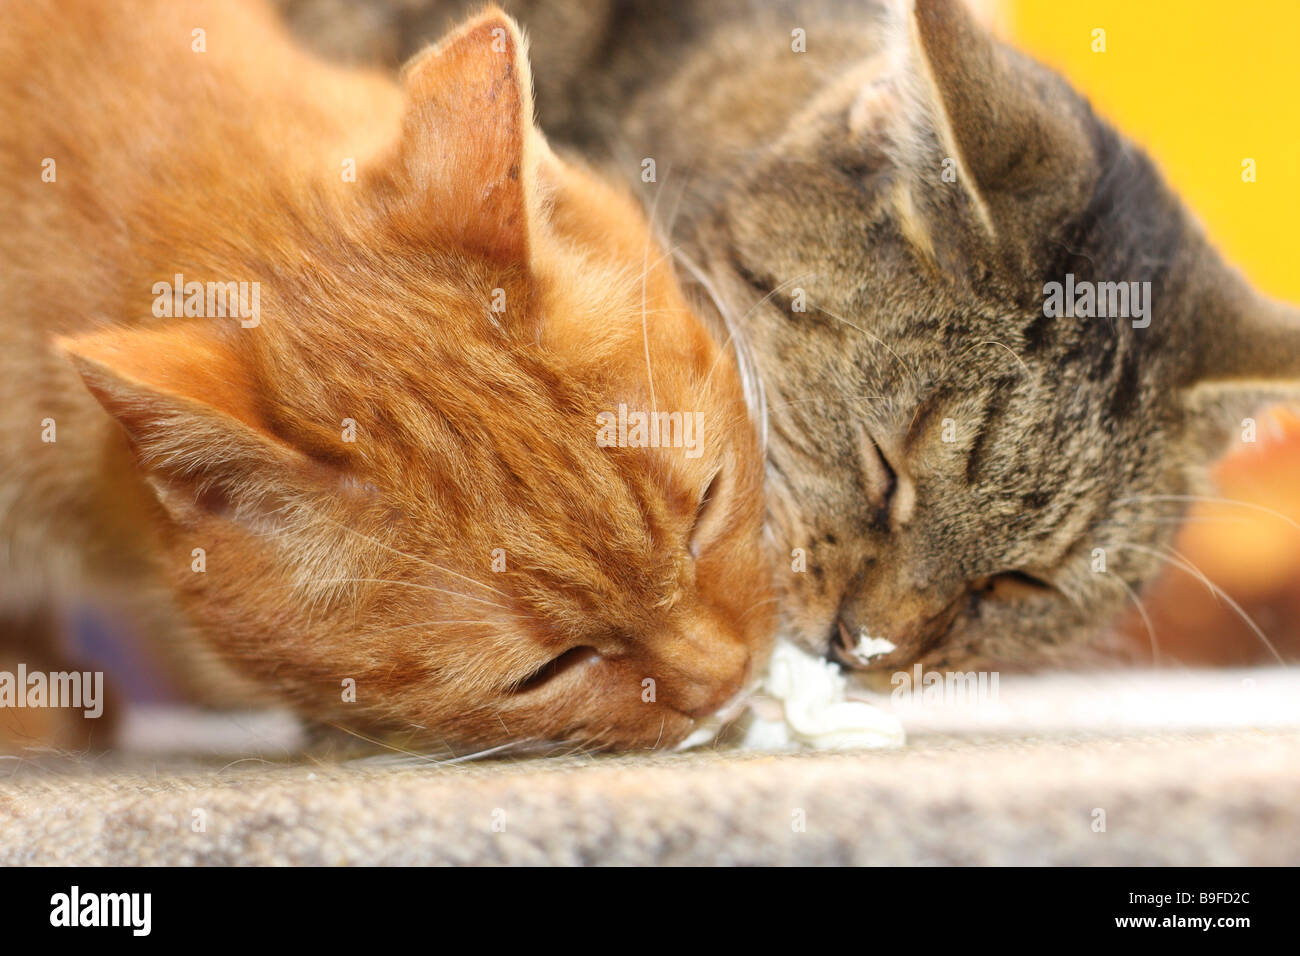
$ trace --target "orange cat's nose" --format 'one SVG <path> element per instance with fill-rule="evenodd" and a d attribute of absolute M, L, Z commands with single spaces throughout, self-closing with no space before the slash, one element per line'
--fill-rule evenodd
<path fill-rule="evenodd" d="M 752 655 L 746 647 L 728 638 L 714 635 L 690 636 L 673 635 L 656 642 L 654 661 L 648 664 L 649 676 L 657 677 L 662 701 L 682 713 L 694 718 L 711 715 L 738 694 L 747 684 L 752 674 Z"/>

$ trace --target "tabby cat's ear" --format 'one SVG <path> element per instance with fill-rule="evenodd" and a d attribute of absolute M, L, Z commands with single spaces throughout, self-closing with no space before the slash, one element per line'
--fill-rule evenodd
<path fill-rule="evenodd" d="M 1300 396 L 1300 309 L 1263 297 L 1252 290 L 1241 277 L 1220 266 L 1223 274 L 1198 300 L 1194 318 L 1195 342 L 1189 358 L 1185 380 L 1194 389 L 1241 391 L 1295 398 Z"/>
<path fill-rule="evenodd" d="M 1258 296 L 1238 274 L 1216 261 L 1198 263 L 1195 271 L 1202 289 L 1194 298 L 1183 336 L 1170 343 L 1180 350 L 1183 359 L 1176 393 L 1185 413 L 1189 439 L 1198 447 L 1206 460 L 1213 460 L 1263 406 L 1300 401 L 1300 310 Z"/>
<path fill-rule="evenodd" d="M 182 524 L 208 513 L 263 529 L 275 523 L 284 510 L 292 488 L 328 482 L 331 469 L 274 437 L 263 424 L 252 379 L 229 345 L 211 331 L 209 320 L 154 329 L 114 329 L 56 340 L 57 347 L 67 355 L 91 393 L 124 430 L 141 472 L 166 510 Z"/>
<path fill-rule="evenodd" d="M 526 267 L 529 259 L 535 160 L 540 135 L 534 128 L 531 77 L 523 39 L 515 23 L 498 9 L 490 8 L 414 58 L 404 67 L 403 78 L 408 104 L 396 157 L 378 175 L 381 188 L 387 188 L 396 226 L 404 235 L 478 255 L 501 267 Z"/>
<path fill-rule="evenodd" d="M 955 172 L 956 184 L 967 193 L 974 219 L 987 234 L 1016 233 L 1055 214 L 1053 205 L 1067 210 L 1079 202 L 1085 182 L 1086 159 L 1092 151 L 1088 132 L 1068 91 L 1019 54 L 999 42 L 973 19 L 963 0 L 916 0 L 909 22 L 908 107 L 912 122 L 929 128 L 940 154 L 910 157 L 908 162 L 926 167 L 921 178 L 928 186 L 952 182 L 939 173 Z M 1043 208 L 1025 210 L 1025 202 L 1039 203 Z"/>

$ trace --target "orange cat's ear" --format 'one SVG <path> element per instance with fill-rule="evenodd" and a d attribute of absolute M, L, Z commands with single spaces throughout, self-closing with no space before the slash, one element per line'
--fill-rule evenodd
<path fill-rule="evenodd" d="M 476 254 L 504 267 L 526 267 L 529 258 L 530 200 L 534 191 L 534 167 L 538 133 L 534 129 L 531 78 L 522 36 L 513 21 L 498 9 L 490 8 L 408 63 L 402 72 L 408 101 L 394 174 L 384 176 L 397 191 L 393 211 L 401 232 Z"/>
<path fill-rule="evenodd" d="M 191 519 L 201 513 L 214 513 L 250 525 L 266 525 L 283 505 L 287 479 L 317 475 L 326 468 L 271 435 L 261 423 L 252 379 L 228 344 L 198 323 L 179 323 L 162 329 L 115 329 L 56 340 L 57 347 L 67 355 L 92 394 L 125 431 L 140 469 L 165 508 L 178 520 Z"/>

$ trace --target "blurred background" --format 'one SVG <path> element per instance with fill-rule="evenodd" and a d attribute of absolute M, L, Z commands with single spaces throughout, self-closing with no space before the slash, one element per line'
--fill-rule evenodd
<path fill-rule="evenodd" d="M 1226 256 L 1265 294 L 1300 304 L 1300 261 L 1293 232 L 1300 217 L 1300 61 L 1295 50 L 1300 31 L 1300 0 L 1165 0 L 973 0 L 973 4 L 1004 37 L 1062 73 L 1091 98 L 1098 111 L 1148 150 Z M 1175 547 L 1186 565 L 1197 568 L 1227 595 L 1217 596 L 1191 572 L 1171 568 L 1143 597 L 1162 663 L 1239 665 L 1277 660 L 1244 618 L 1248 615 L 1287 661 L 1300 658 L 1300 417 L 1281 410 L 1259 415 L 1256 443 L 1242 442 L 1216 469 L 1220 500 L 1196 506 Z M 1152 658 L 1152 638 L 1136 609 L 1122 626 L 1139 657 Z M 1255 160 L 1255 182 L 1242 181 L 1244 159 Z M 1094 52 L 1095 30 L 1104 30 L 1105 52 Z"/>

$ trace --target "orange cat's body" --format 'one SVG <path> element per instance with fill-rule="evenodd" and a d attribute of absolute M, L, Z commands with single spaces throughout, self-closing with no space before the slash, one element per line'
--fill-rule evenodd
<path fill-rule="evenodd" d="M 759 550 L 762 464 L 732 361 L 693 317 L 632 201 L 554 158 L 532 126 L 528 70 L 513 23 L 489 11 L 408 67 L 404 91 L 377 75 L 332 69 L 297 50 L 261 6 L 243 2 L 115 4 L 78 0 L 15 5 L 0 41 L 0 210 L 8 224 L 0 240 L 0 646 L 45 649 L 58 610 L 85 599 L 114 603 L 178 662 L 202 659 L 236 681 L 191 668 L 195 689 L 217 703 L 238 703 L 237 695 L 286 696 L 310 716 L 362 729 L 410 731 L 416 739 L 482 744 L 528 739 L 649 746 L 678 740 L 742 686 L 765 647 L 773 616 Z M 621 407 L 686 414 L 699 426 L 699 447 L 606 447 L 597 441 L 599 417 Z"/>

